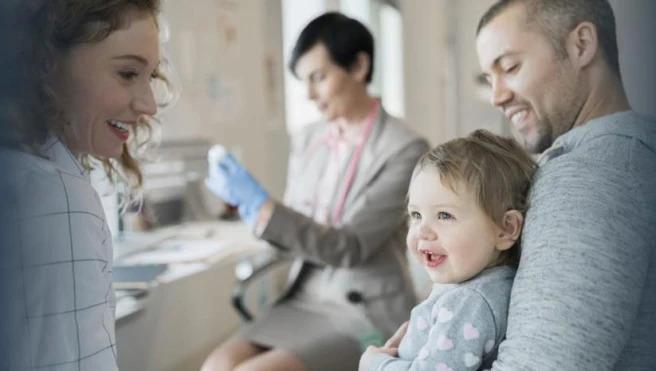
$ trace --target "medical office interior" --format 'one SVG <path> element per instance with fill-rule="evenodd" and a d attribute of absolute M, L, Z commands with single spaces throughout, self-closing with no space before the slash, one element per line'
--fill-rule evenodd
<path fill-rule="evenodd" d="M 476 23 L 492 0 L 169 0 L 164 3 L 161 25 L 163 47 L 172 70 L 171 81 L 177 101 L 162 113 L 160 144 L 146 166 L 143 206 L 119 214 L 117 196 L 97 181 L 114 239 L 117 344 L 120 370 L 166 371 L 198 369 L 207 353 L 239 328 L 245 319 L 233 307 L 233 294 L 240 281 L 248 277 L 267 254 L 268 247 L 256 239 L 246 225 L 230 215 L 230 210 L 203 186 L 207 170 L 207 150 L 216 143 L 229 149 L 277 199 L 281 199 L 284 187 L 289 146 L 288 135 L 320 116 L 302 84 L 288 72 L 287 61 L 295 38 L 307 22 L 324 11 L 337 10 L 363 21 L 376 37 L 376 68 L 371 88 L 391 114 L 403 118 L 406 124 L 426 137 L 433 145 L 480 128 L 507 135 L 512 134 L 501 113 L 489 105 L 486 87 L 480 80 L 474 40 Z M 617 20 L 622 75 L 632 107 L 638 112 L 656 115 L 656 44 L 652 41 L 655 34 L 656 4 L 653 0 L 611 0 Z M 287 267 L 283 264 L 248 282 L 241 301 L 255 315 L 273 301 L 285 280 Z M 431 285 L 420 269 L 413 269 L 417 295 L 423 298 Z"/>

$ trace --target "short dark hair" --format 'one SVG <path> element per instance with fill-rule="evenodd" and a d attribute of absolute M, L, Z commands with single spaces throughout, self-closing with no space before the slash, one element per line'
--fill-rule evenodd
<path fill-rule="evenodd" d="M 290 71 L 296 76 L 295 68 L 302 55 L 319 43 L 325 46 L 334 62 L 344 69 L 349 70 L 357 60 L 358 53 L 363 52 L 370 58 L 370 67 L 365 79 L 367 83 L 371 82 L 374 68 L 374 40 L 372 34 L 362 23 L 339 12 L 327 12 L 312 20 L 301 32 L 292 51 L 289 67 Z"/>
<path fill-rule="evenodd" d="M 528 26 L 535 24 L 547 37 L 561 57 L 566 57 L 564 42 L 567 35 L 580 23 L 585 21 L 593 23 L 597 30 L 600 48 L 610 68 L 619 77 L 620 72 L 616 31 L 616 24 L 614 14 L 608 0 L 499 0 L 486 11 L 479 22 L 476 32 L 477 36 L 483 28 L 506 9 L 515 4 L 523 4 L 526 11 Z"/>

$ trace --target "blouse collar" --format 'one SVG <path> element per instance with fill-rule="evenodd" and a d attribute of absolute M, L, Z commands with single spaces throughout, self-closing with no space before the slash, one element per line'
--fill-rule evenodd
<path fill-rule="evenodd" d="M 49 135 L 44 144 L 40 147 L 39 154 L 43 157 L 55 163 L 60 168 L 70 174 L 86 178 L 89 178 L 88 172 L 82 165 L 79 160 L 63 142 L 54 135 Z"/>

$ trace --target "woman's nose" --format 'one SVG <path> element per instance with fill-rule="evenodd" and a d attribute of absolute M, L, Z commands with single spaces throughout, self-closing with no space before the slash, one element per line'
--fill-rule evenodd
<path fill-rule="evenodd" d="M 312 101 L 314 101 L 318 98 L 317 97 L 316 89 L 313 84 L 308 84 L 307 87 L 307 98 Z"/>
<path fill-rule="evenodd" d="M 149 84 L 135 94 L 132 101 L 132 106 L 133 110 L 139 114 L 144 114 L 150 116 L 156 115 L 157 110 L 157 106 L 152 88 Z"/>

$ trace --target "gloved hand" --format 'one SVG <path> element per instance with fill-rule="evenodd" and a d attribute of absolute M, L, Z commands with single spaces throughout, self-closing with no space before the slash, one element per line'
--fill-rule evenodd
<path fill-rule="evenodd" d="M 269 198 L 268 194 L 252 176 L 231 154 L 226 154 L 218 163 L 218 167 L 210 170 L 209 175 L 205 182 L 207 187 L 215 194 L 221 198 L 227 203 L 237 207 L 240 216 L 249 226 L 254 227 L 259 211 L 263 205 Z"/>

